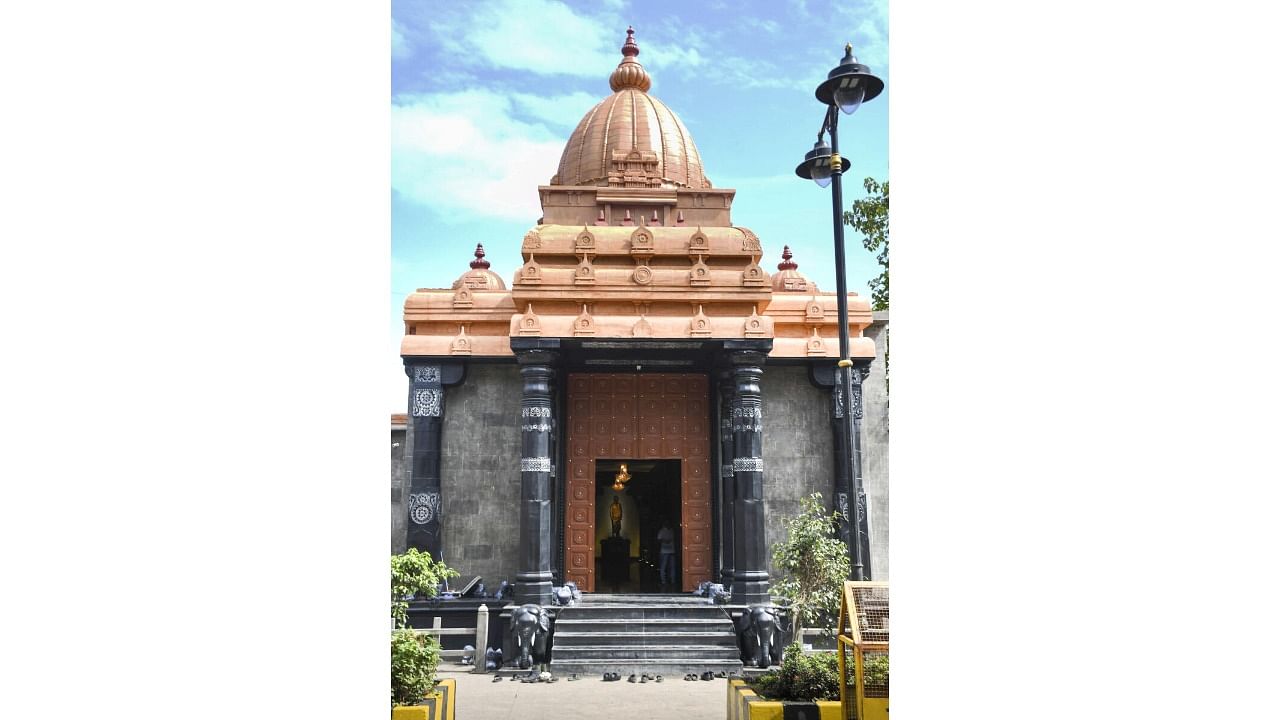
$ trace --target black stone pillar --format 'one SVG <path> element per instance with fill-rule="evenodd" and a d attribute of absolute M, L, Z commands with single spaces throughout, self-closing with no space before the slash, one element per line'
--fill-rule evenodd
<path fill-rule="evenodd" d="M 853 557 L 852 528 L 858 526 L 863 560 L 863 578 L 870 579 L 870 553 L 866 495 L 863 483 L 861 449 L 862 383 L 869 373 L 870 360 L 860 359 L 854 367 L 849 368 L 853 403 L 844 402 L 843 375 L 845 369 L 824 365 L 810 366 L 810 380 L 815 386 L 830 390 L 832 401 L 832 420 L 834 459 L 833 488 L 834 506 L 840 516 L 838 528 L 840 538 L 850 549 L 850 556 Z M 848 422 L 853 422 L 853 432 L 849 433 Z M 852 453 L 852 463 L 847 461 Z"/>
<path fill-rule="evenodd" d="M 870 373 L 870 361 L 863 361 L 848 370 L 851 376 L 853 396 L 850 406 L 851 411 L 846 414 L 846 422 L 853 422 L 852 471 L 854 475 L 852 486 L 855 490 L 852 504 L 856 512 L 855 516 L 847 519 L 856 523 L 864 566 L 863 573 L 867 580 L 872 580 L 867 501 L 863 471 L 862 450 L 863 383 Z"/>
<path fill-rule="evenodd" d="M 404 358 L 405 370 L 410 379 L 409 406 L 413 436 L 408 503 L 407 547 L 428 553 L 435 559 L 443 561 L 441 522 L 443 509 L 441 487 L 441 441 L 445 407 L 445 387 L 462 381 L 464 367 L 460 364 L 433 362 L 428 358 Z"/>
<path fill-rule="evenodd" d="M 552 527 L 551 490 L 552 440 L 555 429 L 552 389 L 559 344 L 557 339 L 512 338 L 512 347 L 515 352 L 523 381 L 523 392 L 521 406 L 521 457 L 520 562 L 516 577 L 514 599 L 517 604 L 533 603 L 551 605 L 553 578 L 551 570 Z"/>
<path fill-rule="evenodd" d="M 735 387 L 732 409 L 733 456 L 732 467 L 735 476 L 734 525 L 734 579 L 732 589 L 732 601 L 736 604 L 766 604 L 770 602 L 769 577 L 766 566 L 765 522 L 763 500 L 763 425 L 760 382 L 768 348 L 740 347 L 748 341 L 734 341 L 735 348 L 726 341 Z"/>
<path fill-rule="evenodd" d="M 734 446 L 733 421 L 733 406 L 734 392 L 736 384 L 731 370 L 724 370 L 717 374 L 719 395 L 720 437 L 721 442 L 719 475 L 720 479 L 720 525 L 721 561 L 720 582 L 727 588 L 732 588 L 734 577 L 734 518 L 735 478 L 733 470 Z"/>
<path fill-rule="evenodd" d="M 838 531 L 840 540 L 848 548 L 850 540 L 850 500 L 852 489 L 847 459 L 849 455 L 849 436 L 846 424 L 848 415 L 845 410 L 842 384 L 838 382 L 830 387 L 832 411 L 831 424 L 833 432 L 834 464 L 834 475 L 832 491 L 833 506 L 839 514 Z"/>

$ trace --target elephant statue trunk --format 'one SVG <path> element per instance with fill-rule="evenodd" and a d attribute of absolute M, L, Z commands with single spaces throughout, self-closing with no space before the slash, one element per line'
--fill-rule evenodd
<path fill-rule="evenodd" d="M 736 626 L 739 638 L 742 662 L 747 665 L 753 665 L 759 668 L 766 668 L 773 664 L 780 664 L 789 626 L 789 622 L 784 612 L 776 606 L 755 605 L 750 607 L 737 619 Z"/>
<path fill-rule="evenodd" d="M 539 670 L 534 665 L 540 666 L 550 663 L 550 652 L 551 618 L 547 610 L 536 604 L 526 604 L 512 612 L 511 625 L 512 643 L 517 652 L 515 660 L 519 668 Z"/>

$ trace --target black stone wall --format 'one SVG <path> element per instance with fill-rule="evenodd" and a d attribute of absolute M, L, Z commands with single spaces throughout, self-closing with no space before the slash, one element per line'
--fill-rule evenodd
<path fill-rule="evenodd" d="M 464 582 L 474 575 L 482 575 L 488 590 L 494 590 L 503 578 L 514 583 L 518 560 L 520 485 L 520 408 L 522 384 L 517 365 L 513 364 L 470 364 L 465 382 L 448 389 L 448 403 L 443 427 L 441 473 L 443 550 L 446 563 L 462 572 Z"/>
<path fill-rule="evenodd" d="M 830 392 L 815 388 L 809 381 L 807 368 L 803 366 L 766 365 L 761 385 L 763 398 L 766 538 L 770 577 L 778 577 L 772 562 L 773 545 L 785 539 L 783 517 L 799 512 L 801 499 L 814 492 L 820 492 L 828 509 L 832 508 L 833 438 L 830 423 Z"/>

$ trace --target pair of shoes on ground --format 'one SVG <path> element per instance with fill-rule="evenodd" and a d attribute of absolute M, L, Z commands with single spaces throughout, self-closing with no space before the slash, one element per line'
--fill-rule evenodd
<path fill-rule="evenodd" d="M 603 681 L 609 682 L 613 681 L 617 681 L 621 680 L 620 674 L 615 672 L 605 672 L 602 677 Z"/>

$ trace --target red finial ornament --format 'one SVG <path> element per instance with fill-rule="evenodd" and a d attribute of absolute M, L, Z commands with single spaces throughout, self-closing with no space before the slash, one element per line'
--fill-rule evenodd
<path fill-rule="evenodd" d="M 777 267 L 780 270 L 796 270 L 798 266 L 792 259 L 793 255 L 790 250 L 789 247 L 784 245 L 784 249 L 782 255 L 783 262 L 779 263 Z"/>
<path fill-rule="evenodd" d="M 474 254 L 476 259 L 469 264 L 472 269 L 490 269 L 490 262 L 484 259 L 485 257 L 485 252 L 483 248 L 483 245 L 478 243 Z"/>
<path fill-rule="evenodd" d="M 634 39 L 634 29 L 629 25 L 627 31 L 627 36 L 626 40 L 621 48 L 621 53 L 625 56 L 633 57 L 638 55 L 640 51 L 637 44 Z"/>

